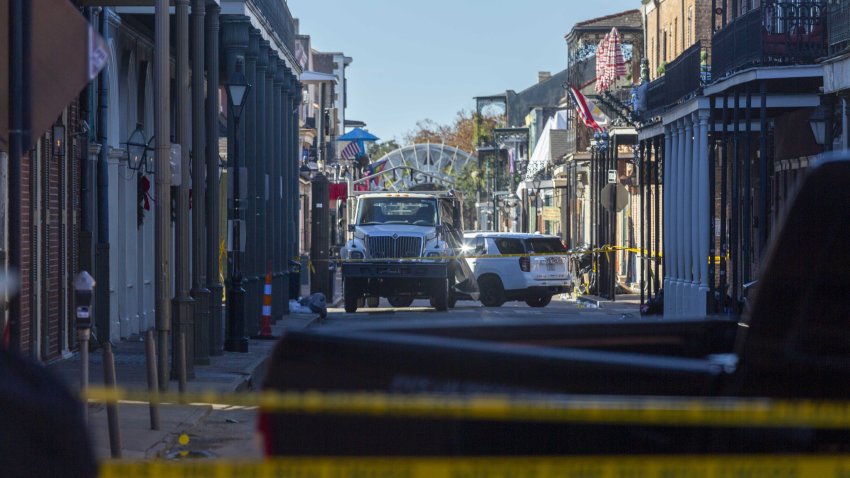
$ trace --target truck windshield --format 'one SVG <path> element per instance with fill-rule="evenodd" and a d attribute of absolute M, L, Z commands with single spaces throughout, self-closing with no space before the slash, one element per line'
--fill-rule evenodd
<path fill-rule="evenodd" d="M 428 198 L 393 197 L 382 197 L 378 198 L 363 198 L 360 203 L 356 225 L 401 224 L 423 226 L 435 226 L 437 222 L 436 207 L 436 199 Z"/>

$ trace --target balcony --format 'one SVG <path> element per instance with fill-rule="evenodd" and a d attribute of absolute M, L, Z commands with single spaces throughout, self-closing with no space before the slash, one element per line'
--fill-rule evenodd
<path fill-rule="evenodd" d="M 767 0 L 760 6 L 733 20 L 712 37 L 712 73 L 715 79 L 722 78 L 736 71 L 749 67 L 802 64 L 810 64 L 827 53 L 826 25 L 827 7 L 827 0 L 800 2 L 787 1 L 783 2 Z"/>
<path fill-rule="evenodd" d="M 292 17 L 287 4 L 285 0 L 251 0 L 268 22 L 280 41 L 288 48 L 290 52 L 294 52 L 295 48 L 294 42 L 295 36 L 295 31 Z"/>
<path fill-rule="evenodd" d="M 828 14 L 828 46 L 830 55 L 838 54 L 850 47 L 850 0 L 837 0 L 829 5 Z"/>

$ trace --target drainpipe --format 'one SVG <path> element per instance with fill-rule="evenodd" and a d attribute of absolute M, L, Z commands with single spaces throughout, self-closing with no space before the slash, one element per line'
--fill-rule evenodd
<path fill-rule="evenodd" d="M 98 338 L 101 343 L 109 341 L 110 333 L 110 271 L 109 256 L 110 252 L 109 235 L 109 202 L 108 163 L 109 149 L 108 144 L 109 102 L 109 93 L 108 89 L 110 72 L 108 68 L 104 68 L 99 75 L 98 86 L 98 102 L 97 141 L 100 145 L 100 151 L 98 156 L 96 177 L 97 185 L 96 195 L 97 221 L 97 243 L 95 253 L 95 276 L 99 286 L 95 292 L 95 320 Z M 100 33 L 105 38 L 109 38 L 108 12 L 103 8 L 100 18 Z"/>

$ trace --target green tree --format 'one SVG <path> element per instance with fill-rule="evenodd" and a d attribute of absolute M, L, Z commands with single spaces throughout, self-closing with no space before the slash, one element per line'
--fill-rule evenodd
<path fill-rule="evenodd" d="M 372 160 L 378 160 L 385 155 L 401 147 L 395 140 L 387 140 L 389 141 L 376 142 L 367 147 L 367 153 Z"/>
<path fill-rule="evenodd" d="M 464 201 L 464 223 L 466 228 L 469 229 L 473 227 L 475 223 L 477 214 L 475 204 L 478 190 L 484 190 L 486 186 L 486 179 L 484 171 L 479 166 L 477 161 L 473 160 L 468 162 L 460 173 L 455 179 L 455 188 L 462 192 Z"/>

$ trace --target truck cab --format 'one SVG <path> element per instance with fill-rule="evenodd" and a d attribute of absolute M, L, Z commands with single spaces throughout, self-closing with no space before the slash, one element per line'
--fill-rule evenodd
<path fill-rule="evenodd" d="M 443 311 L 453 307 L 457 299 L 455 288 L 459 285 L 468 288 L 474 280 L 468 266 L 455 258 L 463 241 L 461 202 L 454 191 L 428 191 L 424 192 L 380 192 L 364 193 L 357 196 L 352 220 L 348 227 L 351 236 L 339 253 L 343 263 L 344 299 L 346 312 L 355 312 L 365 298 L 387 297 L 393 306 L 408 306 L 416 298 L 429 298 L 433 307 Z"/>

